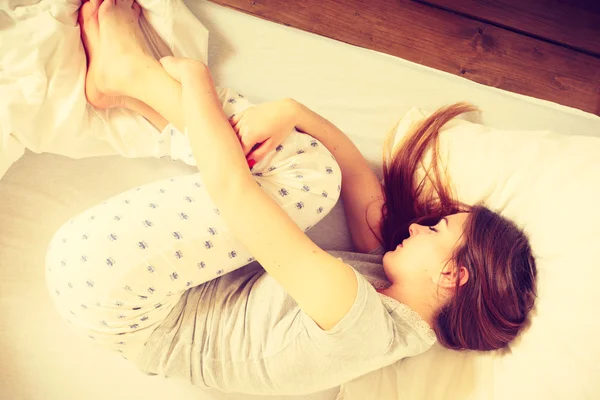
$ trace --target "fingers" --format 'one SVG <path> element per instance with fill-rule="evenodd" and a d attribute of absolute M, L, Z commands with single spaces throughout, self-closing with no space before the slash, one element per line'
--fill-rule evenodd
<path fill-rule="evenodd" d="M 233 127 L 233 125 L 237 125 L 237 124 L 240 120 L 241 119 L 244 112 L 245 111 L 241 111 L 241 112 L 232 115 L 229 119 L 229 120 Z"/>
<path fill-rule="evenodd" d="M 240 135 L 240 140 L 244 154 L 247 156 L 257 144 L 257 143 L 246 137 L 242 135 L 241 137 Z"/>
<path fill-rule="evenodd" d="M 240 140 L 241 140 L 240 130 L 240 126 L 238 125 L 239 121 L 239 119 L 238 117 L 235 121 L 234 118 L 235 116 L 236 118 L 236 114 L 234 114 L 230 117 L 229 118 L 229 122 L 232 127 Z"/>
<path fill-rule="evenodd" d="M 249 137 L 246 130 L 239 123 L 242 117 L 243 111 L 238 114 L 234 114 L 228 119 L 239 140 L 242 147 L 243 153 L 247 156 L 257 144 L 256 141 Z"/>
<path fill-rule="evenodd" d="M 253 160 L 258 163 L 259 162 L 271 151 L 273 150 L 273 142 L 271 138 L 270 138 L 266 140 L 262 143 L 262 144 L 248 154 L 247 157 L 248 160 Z"/>

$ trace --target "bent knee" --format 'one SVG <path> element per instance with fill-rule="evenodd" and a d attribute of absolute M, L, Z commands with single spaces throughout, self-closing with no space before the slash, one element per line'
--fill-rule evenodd
<path fill-rule="evenodd" d="M 253 174 L 257 182 L 288 214 L 302 229 L 307 230 L 330 212 L 338 201 L 341 190 L 341 171 L 335 159 L 327 149 L 319 142 L 307 135 L 296 134 L 292 140 L 287 140 L 272 154 L 260 162 L 253 170 Z"/>
<path fill-rule="evenodd" d="M 334 157 L 324 145 L 317 140 L 307 135 L 294 132 L 280 145 L 257 164 L 253 168 L 252 172 L 259 182 L 266 182 L 270 181 L 283 183 L 287 183 L 293 186 L 317 185 L 323 187 L 328 196 L 337 198 L 341 189 L 341 170 Z"/>

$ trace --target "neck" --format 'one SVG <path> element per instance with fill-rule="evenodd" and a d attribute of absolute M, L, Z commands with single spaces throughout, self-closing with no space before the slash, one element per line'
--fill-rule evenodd
<path fill-rule="evenodd" d="M 424 321 L 428 323 L 430 327 L 433 327 L 434 318 L 437 307 L 432 307 L 432 302 L 427 302 L 424 298 L 424 296 L 412 296 L 407 293 L 406 290 L 402 290 L 396 285 L 392 285 L 392 286 L 376 291 L 384 295 L 392 298 L 404 304 L 419 315 Z"/>

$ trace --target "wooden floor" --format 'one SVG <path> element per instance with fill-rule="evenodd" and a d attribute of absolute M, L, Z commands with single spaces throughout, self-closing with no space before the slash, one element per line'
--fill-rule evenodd
<path fill-rule="evenodd" d="M 600 115 L 600 0 L 305 0 L 210 0 L 217 3 L 266 19 L 348 43 L 382 52 L 457 75 L 483 84 L 534 97 L 548 100 Z"/>

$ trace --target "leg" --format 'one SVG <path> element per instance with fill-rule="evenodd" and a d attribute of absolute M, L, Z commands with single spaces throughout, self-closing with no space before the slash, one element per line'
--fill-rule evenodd
<path fill-rule="evenodd" d="M 161 131 L 168 125 L 168 121 L 162 117 L 159 113 L 143 102 L 127 96 L 109 96 L 101 92 L 98 88 L 95 81 L 96 77 L 96 67 L 100 42 L 98 18 L 98 12 L 101 2 L 100 0 L 91 0 L 83 3 L 79 13 L 79 21 L 82 40 L 88 63 L 88 72 L 86 76 L 86 83 L 85 88 L 87 101 L 97 108 L 103 109 L 107 108 L 120 107 L 129 109 L 142 115 L 159 130 Z"/>
<path fill-rule="evenodd" d="M 203 187 L 199 173 L 150 184 L 121 194 L 81 214 L 60 228 L 49 246 L 47 258 L 47 281 L 50 292 L 60 313 L 72 324 L 79 327 L 101 346 L 122 351 L 130 344 L 141 341 L 165 318 L 184 291 L 242 267 L 252 260 L 252 256 L 229 232 Z M 253 172 L 257 183 L 270 194 L 304 231 L 326 216 L 336 203 L 340 193 L 341 173 L 331 154 L 317 141 L 306 135 L 293 133 L 279 148 L 254 167 Z M 112 75 L 97 74 L 102 56 L 96 58 L 92 55 L 89 71 L 101 94 L 137 96 L 180 126 L 182 121 L 181 105 L 170 101 L 181 98 L 181 86 L 160 69 L 154 69 L 142 50 L 132 50 L 118 60 L 124 61 L 129 56 L 143 76 L 158 79 L 159 85 L 148 88 L 140 81 L 134 81 L 121 92 L 111 89 L 111 85 L 123 78 L 129 63 L 125 61 L 123 69 Z M 112 0 L 106 0 L 108 17 L 115 7 Z M 226 100 L 227 104 L 235 104 L 239 99 L 232 97 Z M 126 17 L 119 26 L 128 26 Z M 123 7 L 122 16 L 131 15 Z"/>
<path fill-rule="evenodd" d="M 141 101 L 132 98 L 126 97 L 124 101 L 123 107 L 127 109 L 131 110 L 141 115 L 153 125 L 160 131 L 163 131 L 168 124 L 168 121 L 151 107 L 145 103 Z"/>
<path fill-rule="evenodd" d="M 145 103 L 181 131 L 184 125 L 181 100 L 181 85 L 170 77 L 164 70 L 158 61 L 153 58 L 147 48 L 138 24 L 140 9 L 132 0 L 107 0 L 101 3 L 95 0 L 90 2 L 89 33 L 83 40 L 88 43 L 87 49 L 90 62 L 86 82 L 86 94 L 93 104 L 102 104 L 102 100 L 112 106 L 140 107 L 140 102 Z M 93 40 L 97 26 L 99 41 Z M 135 99 L 124 102 L 125 97 Z"/>
<path fill-rule="evenodd" d="M 110 95 L 100 89 L 106 90 L 105 83 L 106 74 L 101 74 L 103 65 L 100 48 L 100 28 L 98 16 L 102 4 L 100 0 L 91 0 L 84 3 L 80 11 L 80 19 L 82 39 L 88 60 L 88 69 L 86 79 L 86 95 L 89 102 L 97 108 L 124 107 L 139 113 L 152 123 L 159 131 L 163 132 L 163 138 L 156 144 L 162 149 L 158 152 L 170 154 L 172 160 L 181 160 L 190 165 L 196 165 L 195 160 L 189 147 L 189 142 L 186 136 L 176 129 L 165 129 L 168 125 L 168 121 L 154 109 L 144 102 L 129 96 L 114 94 Z M 161 102 L 159 107 L 175 121 L 182 121 L 181 94 L 181 89 L 178 83 L 172 80 L 160 67 L 159 76 L 159 85 L 152 81 L 145 82 L 143 86 L 149 94 L 159 93 L 158 98 Z M 229 89 L 219 87 L 218 92 L 225 113 L 229 116 L 251 106 L 249 102 L 242 96 Z M 129 21 L 136 19 L 139 11 L 136 3 L 131 3 L 133 8 L 118 9 L 119 14 L 131 17 Z M 174 82 L 178 90 L 170 95 L 165 95 L 166 91 L 161 89 L 160 82 L 165 83 L 165 76 L 167 85 Z M 114 18 L 115 13 L 108 10 L 103 16 L 104 20 Z M 114 40 L 120 42 L 122 37 L 126 37 L 127 31 L 119 36 Z M 131 28 L 134 36 L 138 34 L 137 25 Z M 147 57 L 143 48 L 135 50 Z M 146 43 L 140 39 L 139 44 L 140 48 Z M 114 0 L 104 2 L 111 5 Z M 107 69 L 113 68 L 114 61 Z M 127 26 L 126 23 L 119 26 Z"/>
<path fill-rule="evenodd" d="M 152 183 L 127 191 L 104 202 L 75 217 L 60 228 L 51 241 L 46 260 L 48 289 L 60 313 L 68 321 L 88 335 L 99 345 L 114 350 L 127 352 L 127 346 L 136 346 L 142 343 L 171 310 L 184 291 L 242 267 L 253 260 L 252 255 L 232 236 L 204 188 L 199 173 Z M 254 167 L 253 173 L 257 182 L 288 214 L 302 230 L 307 230 L 325 216 L 335 205 L 340 194 L 341 171 L 325 147 L 309 136 L 293 133 L 279 148 Z"/>

